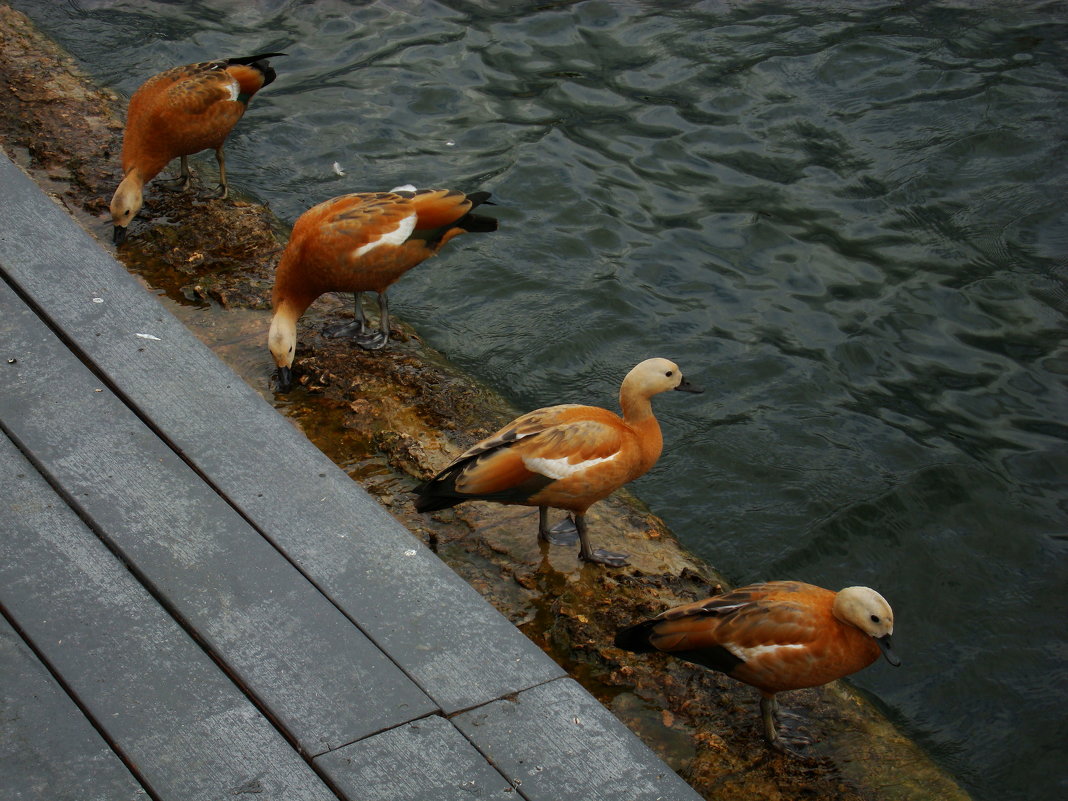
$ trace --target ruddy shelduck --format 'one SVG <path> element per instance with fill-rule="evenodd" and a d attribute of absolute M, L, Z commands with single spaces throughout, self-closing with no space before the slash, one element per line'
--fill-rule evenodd
<path fill-rule="evenodd" d="M 818 686 L 849 675 L 871 665 L 881 653 L 894 666 L 901 664 L 890 648 L 894 624 L 892 608 L 881 595 L 869 587 L 853 586 L 835 592 L 809 584 L 792 581 L 775 581 L 747 586 L 697 602 L 670 609 L 653 618 L 620 631 L 614 640 L 617 647 L 640 653 L 661 651 L 721 672 L 758 689 L 761 694 L 761 713 L 766 740 L 779 751 L 796 753 L 784 744 L 774 722 L 778 711 L 777 692 Z"/>
<path fill-rule="evenodd" d="M 302 214 L 293 227 L 290 240 L 278 263 L 272 297 L 274 313 L 267 342 L 278 370 L 278 387 L 283 393 L 290 388 L 296 344 L 297 321 L 320 295 L 329 292 L 354 292 L 355 321 L 326 329 L 328 336 L 352 336 L 358 345 L 369 350 L 383 348 L 389 340 L 389 319 L 386 289 L 406 272 L 438 251 L 455 236 L 467 232 L 487 232 L 497 230 L 497 219 L 471 213 L 471 209 L 488 202 L 489 192 L 467 194 L 447 189 L 417 189 L 409 184 L 387 192 L 347 194 L 318 204 Z M 376 331 L 369 329 L 363 311 L 361 293 L 369 290 L 378 293 L 381 327 Z"/>
<path fill-rule="evenodd" d="M 125 240 L 129 225 L 143 204 L 143 186 L 154 178 L 176 157 L 180 158 L 180 176 L 164 185 L 173 188 L 185 188 L 190 180 L 187 156 L 213 148 L 219 166 L 220 184 L 216 197 L 225 198 L 228 194 L 223 147 L 226 137 L 245 111 L 251 97 L 275 79 L 276 74 L 267 59 L 285 54 L 267 53 L 253 56 L 215 60 L 172 68 L 147 80 L 130 98 L 123 141 L 122 162 L 124 177 L 113 196 L 110 207 L 114 226 L 113 241 L 119 245 Z"/>
<path fill-rule="evenodd" d="M 590 506 L 648 471 L 658 461 L 663 445 L 661 430 L 652 410 L 651 397 L 667 390 L 702 392 L 685 380 L 677 365 L 664 358 L 651 358 L 636 365 L 623 380 L 619 396 L 622 416 L 598 407 L 568 404 L 539 409 L 521 416 L 491 436 L 473 446 L 432 479 L 416 488 L 415 508 L 422 513 L 448 508 L 472 499 L 539 507 L 539 538 L 552 544 L 573 544 L 577 533 L 581 559 L 613 566 L 625 566 L 627 554 L 590 548 L 585 515 Z M 574 515 L 574 521 L 548 529 L 548 508 L 565 509 Z"/>

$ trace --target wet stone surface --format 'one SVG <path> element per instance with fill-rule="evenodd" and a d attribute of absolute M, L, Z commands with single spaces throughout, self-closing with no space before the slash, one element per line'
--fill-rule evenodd
<path fill-rule="evenodd" d="M 300 322 L 295 370 L 299 386 L 274 402 L 327 454 L 608 707 L 708 799 L 964 799 L 961 790 L 851 689 L 841 685 L 783 695 L 781 705 L 801 715 L 801 725 L 820 741 L 808 762 L 769 752 L 761 738 L 755 691 L 717 674 L 658 655 L 629 655 L 610 645 L 616 629 L 670 606 L 708 596 L 721 581 L 713 570 L 684 551 L 662 522 L 625 491 L 593 507 L 589 517 L 595 546 L 631 553 L 631 565 L 617 570 L 579 563 L 575 548 L 549 548 L 536 540 L 537 510 L 472 503 L 427 516 L 414 513 L 409 490 L 517 413 L 488 389 L 459 373 L 399 321 L 388 349 L 369 353 L 319 334 L 324 322 L 352 316 L 349 300 L 326 297 Z M 267 209 L 240 198 L 240 176 L 231 176 L 237 200 L 201 200 L 197 193 L 214 188 L 210 174 L 195 182 L 192 193 L 170 193 L 150 184 L 145 206 L 117 258 L 180 311 L 184 306 L 203 310 L 209 323 L 191 328 L 254 386 L 270 398 L 271 366 L 265 349 L 272 275 L 287 234 Z M 38 34 L 21 14 L 0 5 L 0 86 L 0 139 L 6 152 L 112 252 L 108 202 L 120 176 L 122 101 L 90 84 L 56 46 Z M 210 163 L 193 158 L 194 171 Z"/>

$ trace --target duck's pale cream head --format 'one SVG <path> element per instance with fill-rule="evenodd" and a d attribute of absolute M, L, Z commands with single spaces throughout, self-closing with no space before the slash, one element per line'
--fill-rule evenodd
<path fill-rule="evenodd" d="M 877 592 L 871 588 L 860 586 L 846 587 L 838 592 L 833 605 L 833 613 L 839 620 L 852 625 L 874 638 L 888 662 L 897 667 L 901 662 L 891 650 L 891 637 L 894 626 L 893 612 L 887 601 Z"/>
<path fill-rule="evenodd" d="M 111 201 L 110 208 L 114 228 L 113 233 L 113 244 L 120 245 L 125 241 L 129 225 L 140 210 L 143 203 L 143 185 L 135 171 L 131 171 L 118 186 Z"/>
<path fill-rule="evenodd" d="M 292 378 L 291 370 L 295 355 L 296 337 L 296 321 L 286 307 L 277 308 L 272 320 L 268 338 L 269 349 L 278 369 L 278 384 L 280 392 L 287 392 L 291 388 Z"/>
<path fill-rule="evenodd" d="M 687 382 L 676 364 L 665 358 L 650 358 L 633 367 L 623 381 L 623 392 L 633 392 L 638 395 L 648 397 L 665 391 L 674 390 L 698 393 L 704 391 Z"/>

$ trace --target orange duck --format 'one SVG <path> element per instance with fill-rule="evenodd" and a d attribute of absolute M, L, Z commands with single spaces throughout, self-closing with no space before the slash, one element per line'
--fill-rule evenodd
<path fill-rule="evenodd" d="M 766 740 L 779 751 L 791 752 L 776 730 L 775 719 L 778 709 L 775 693 L 821 685 L 859 671 L 874 662 L 881 652 L 894 667 L 901 664 L 890 648 L 894 614 L 885 599 L 871 588 L 855 586 L 835 592 L 802 582 L 776 581 L 747 586 L 701 601 L 668 610 L 658 616 L 618 632 L 615 646 L 638 653 L 661 651 L 724 673 L 761 691 L 760 706 Z"/>
<path fill-rule="evenodd" d="M 115 245 L 125 240 L 129 224 L 143 205 L 143 186 L 158 174 L 176 157 L 181 157 L 180 177 L 164 184 L 170 188 L 185 188 L 190 180 L 187 156 L 205 150 L 214 148 L 220 171 L 220 186 L 216 196 L 224 199 L 228 194 L 223 147 L 226 137 L 245 111 L 251 96 L 275 79 L 276 74 L 266 59 L 284 54 L 269 53 L 252 56 L 218 60 L 176 67 L 152 77 L 141 86 L 130 99 L 122 151 L 123 178 L 111 201 Z"/>
<path fill-rule="evenodd" d="M 363 349 L 381 349 L 389 339 L 389 320 L 386 290 L 404 273 L 437 252 L 453 237 L 466 232 L 487 232 L 497 230 L 497 219 L 470 213 L 473 208 L 488 201 L 488 191 L 466 195 L 455 190 L 437 189 L 418 190 L 409 185 L 386 192 L 349 194 L 315 205 L 298 218 L 277 268 L 272 298 L 274 312 L 269 335 L 269 347 L 278 368 L 279 391 L 289 391 L 296 344 L 296 323 L 303 313 L 321 294 L 332 291 L 355 293 L 355 322 L 330 328 L 325 332 L 331 336 L 352 336 Z M 378 292 L 381 328 L 375 332 L 368 328 L 362 307 L 361 292 Z"/>
<path fill-rule="evenodd" d="M 539 507 L 539 538 L 552 544 L 574 544 L 577 534 L 581 559 L 613 566 L 625 566 L 627 554 L 590 548 L 585 517 L 588 508 L 626 483 L 646 473 L 660 457 L 663 442 L 660 427 L 652 411 L 651 396 L 669 390 L 702 392 L 685 380 L 676 364 L 662 358 L 651 358 L 635 366 L 623 380 L 620 390 L 622 417 L 599 407 L 570 404 L 552 406 L 527 413 L 472 447 L 431 480 L 416 488 L 415 508 L 422 513 L 448 508 L 472 499 Z M 566 509 L 574 515 L 574 524 L 567 521 L 549 530 L 548 508 Z"/>

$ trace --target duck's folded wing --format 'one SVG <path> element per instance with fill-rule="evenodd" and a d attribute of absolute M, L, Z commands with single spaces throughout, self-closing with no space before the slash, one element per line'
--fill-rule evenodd
<path fill-rule="evenodd" d="M 716 647 L 725 647 L 737 656 L 775 647 L 803 645 L 813 640 L 817 633 L 817 628 L 808 610 L 799 604 L 758 600 L 731 599 L 728 595 L 671 610 L 659 619 L 650 636 L 651 643 L 658 649 L 672 652 L 701 650 Z"/>
<path fill-rule="evenodd" d="M 624 445 L 624 435 L 620 426 L 597 420 L 577 420 L 556 425 L 516 445 L 515 450 L 521 457 L 525 465 L 532 471 L 553 479 L 563 479 L 582 473 L 612 460 L 619 456 Z"/>
<path fill-rule="evenodd" d="M 410 219 L 409 231 L 414 229 L 416 214 L 410 203 L 404 198 L 389 192 L 374 193 L 358 193 L 340 196 L 320 205 L 318 215 L 314 215 L 318 226 L 350 238 L 356 244 L 369 242 L 387 233 L 396 231 L 399 222 Z"/>
<path fill-rule="evenodd" d="M 470 494 L 496 493 L 507 487 L 521 487 L 525 490 L 573 475 L 613 457 L 621 447 L 621 435 L 615 428 L 596 421 L 581 421 L 545 426 L 542 419 L 524 421 L 522 417 L 515 426 L 502 430 L 499 435 L 479 444 L 468 457 L 466 465 L 457 477 L 456 488 Z"/>
<path fill-rule="evenodd" d="M 543 433 L 557 425 L 569 410 L 584 408 L 576 404 L 563 404 L 539 409 L 526 413 L 474 445 L 455 460 L 454 465 L 483 453 L 514 445 L 518 441 Z"/>
<path fill-rule="evenodd" d="M 178 115 L 197 115 L 205 113 L 215 104 L 225 101 L 236 101 L 241 91 L 240 85 L 236 79 L 226 71 L 226 62 L 218 61 L 192 65 L 164 73 L 162 77 L 174 77 L 173 81 L 161 97 L 164 111 L 169 114 Z"/>

